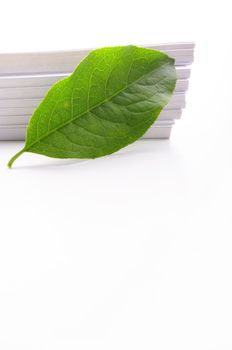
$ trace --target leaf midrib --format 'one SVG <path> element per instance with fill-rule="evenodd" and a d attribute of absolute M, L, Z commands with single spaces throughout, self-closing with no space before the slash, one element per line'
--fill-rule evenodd
<path fill-rule="evenodd" d="M 48 136 L 54 133 L 58 130 L 61 129 L 67 125 L 71 123 L 78 118 L 79 118 L 90 112 L 96 108 L 108 102 L 117 95 L 125 90 L 130 86 L 146 76 L 148 74 L 149 74 L 156 69 L 152 69 L 152 70 L 141 76 L 140 77 L 129 84 L 124 88 L 119 90 L 108 98 L 97 104 L 91 108 L 87 110 L 81 114 L 77 117 L 77 116 L 73 118 L 54 129 L 50 132 L 47 133 L 40 138 L 38 139 L 34 142 L 29 145 L 31 146 L 26 147 L 26 145 L 23 149 L 24 152 L 28 150 L 37 143 L 39 142 Z M 160 65 L 159 68 L 164 67 L 169 64 L 170 64 L 171 60 L 169 57 L 170 61 L 166 62 L 165 63 Z"/>

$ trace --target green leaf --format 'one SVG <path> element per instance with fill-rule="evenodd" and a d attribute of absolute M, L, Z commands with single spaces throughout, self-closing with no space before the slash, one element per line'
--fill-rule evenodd
<path fill-rule="evenodd" d="M 25 152 L 32 152 L 56 158 L 94 158 L 104 156 L 115 152 L 140 138 L 154 122 L 163 108 L 168 102 L 174 90 L 176 81 L 176 73 L 173 59 L 160 51 L 132 46 L 97 49 L 93 51 L 81 62 L 70 76 L 54 85 L 34 112 L 27 128 L 25 147 L 8 162 L 10 168 L 17 157 Z"/>

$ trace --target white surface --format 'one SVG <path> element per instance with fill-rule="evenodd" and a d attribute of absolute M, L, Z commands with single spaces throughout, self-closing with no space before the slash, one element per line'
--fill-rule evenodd
<path fill-rule="evenodd" d="M 170 141 L 141 141 L 112 156 L 92 161 L 61 161 L 28 154 L 19 159 L 11 171 L 4 166 L 10 156 L 20 149 L 22 143 L 0 142 L 1 225 L 0 242 L 0 348 L 4 350 L 91 350 L 142 350 L 231 350 L 232 346 L 232 231 L 231 216 L 232 180 L 231 56 L 231 12 L 228 1 L 169 1 L 157 2 L 145 0 L 141 2 L 78 1 L 7 1 L 1 3 L 1 52 L 86 47 L 121 44 L 195 40 L 197 44 L 186 109 L 173 130 Z"/>

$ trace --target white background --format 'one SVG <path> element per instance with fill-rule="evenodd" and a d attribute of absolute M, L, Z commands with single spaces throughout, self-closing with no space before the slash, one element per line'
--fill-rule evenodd
<path fill-rule="evenodd" d="M 23 155 L 11 171 L 6 168 L 6 161 L 22 147 L 22 143 L 0 142 L 0 199 L 1 203 L 0 234 L 0 350 L 59 350 L 63 349 L 136 350 L 206 349 L 217 350 L 232 350 L 232 224 L 231 220 L 232 176 L 232 140 L 231 89 L 232 31 L 230 1 L 167 1 L 103 1 L 62 1 L 2 0 L 1 5 L 0 52 L 83 48 L 123 44 L 148 44 L 177 41 L 196 41 L 195 62 L 193 66 L 186 110 L 173 129 L 170 141 L 140 141 L 116 154 L 100 159 L 88 161 L 54 160 L 33 154 Z"/>

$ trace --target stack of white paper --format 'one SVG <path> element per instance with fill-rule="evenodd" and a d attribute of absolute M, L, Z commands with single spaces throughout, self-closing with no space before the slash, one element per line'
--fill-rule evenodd
<path fill-rule="evenodd" d="M 88 54 L 90 50 L 77 50 L 75 51 L 47 52 L 30 53 L 0 54 L 0 140 L 21 140 L 25 139 L 25 132 L 27 124 L 33 112 L 53 84 L 59 80 L 64 78 L 70 74 L 81 60 Z M 181 117 L 182 110 L 185 106 L 185 97 L 189 82 L 190 72 L 190 67 L 193 61 L 194 47 L 194 43 L 175 43 L 171 44 L 166 44 L 146 46 L 147 47 L 157 49 L 165 52 L 175 59 L 175 63 L 177 72 L 178 79 L 176 85 L 175 91 L 169 103 L 162 112 L 155 123 L 144 136 L 144 138 L 169 138 L 172 126 L 175 120 Z"/>

